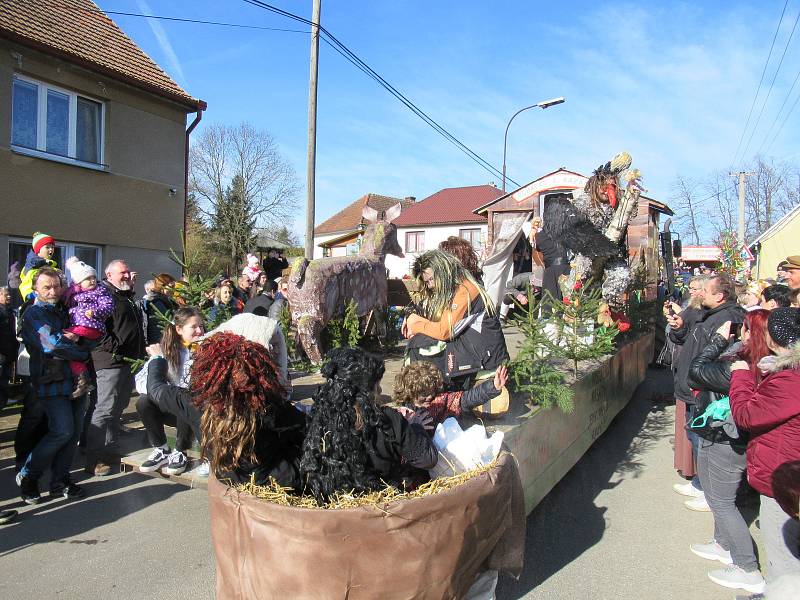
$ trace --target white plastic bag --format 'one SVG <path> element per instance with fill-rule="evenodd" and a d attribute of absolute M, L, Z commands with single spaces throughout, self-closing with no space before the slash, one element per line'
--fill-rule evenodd
<path fill-rule="evenodd" d="M 504 437 L 503 432 L 498 431 L 488 438 L 484 426 L 475 424 L 464 432 L 455 418 L 451 417 L 438 425 L 434 434 L 433 442 L 439 452 L 439 459 L 436 466 L 429 471 L 431 478 L 450 476 L 476 468 L 491 463 L 499 454 Z"/>

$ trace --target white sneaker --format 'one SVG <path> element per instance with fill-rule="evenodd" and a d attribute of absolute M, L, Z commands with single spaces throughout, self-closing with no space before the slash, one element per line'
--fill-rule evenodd
<path fill-rule="evenodd" d="M 176 450 L 169 455 L 167 465 L 161 472 L 168 475 L 180 475 L 185 471 L 188 463 L 186 456 L 183 452 Z"/>
<path fill-rule="evenodd" d="M 735 565 L 731 565 L 723 569 L 715 570 L 708 573 L 708 576 L 713 582 L 725 587 L 735 589 L 742 589 L 755 594 L 760 594 L 764 592 L 765 588 L 765 581 L 759 571 L 747 572 Z"/>
<path fill-rule="evenodd" d="M 207 460 L 203 460 L 199 466 L 194 469 L 194 473 L 197 477 L 208 478 L 210 471 L 210 464 Z"/>
<path fill-rule="evenodd" d="M 730 552 L 724 548 L 713 539 L 711 541 L 705 544 L 694 544 L 690 545 L 690 550 L 696 555 L 702 558 L 710 560 L 716 560 L 726 565 L 732 564 L 732 558 Z"/>
<path fill-rule="evenodd" d="M 677 493 L 681 495 L 694 498 L 703 497 L 705 493 L 700 489 L 699 489 L 690 482 L 683 484 L 673 484 L 673 490 Z"/>
<path fill-rule="evenodd" d="M 139 467 L 139 471 L 143 473 L 148 473 L 156 471 L 160 468 L 168 463 L 170 454 L 168 449 L 166 451 L 159 447 L 155 447 L 148 457 Z"/>
<path fill-rule="evenodd" d="M 703 512 L 711 512 L 711 509 L 708 504 L 704 496 L 688 500 L 684 502 L 685 507 L 692 511 Z"/>

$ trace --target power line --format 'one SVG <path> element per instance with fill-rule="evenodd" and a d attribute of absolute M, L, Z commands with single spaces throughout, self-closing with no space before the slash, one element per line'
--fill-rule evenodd
<path fill-rule="evenodd" d="M 745 135 L 747 131 L 752 113 L 758 97 L 771 57 L 774 47 L 785 13 L 789 0 L 786 0 L 771 44 L 767 59 L 765 63 L 757 89 L 747 116 L 745 125 L 739 139 L 732 163 L 735 163 Z"/>
<path fill-rule="evenodd" d="M 357 68 L 380 85 L 446 139 L 453 144 L 473 161 L 494 176 L 503 176 L 499 170 L 467 146 L 421 109 L 412 101 L 375 71 L 335 36 L 323 26 L 319 25 L 320 32 L 324 41 Z M 258 0 L 242 0 L 246 3 L 311 26 L 311 21 L 300 16 Z M 519 187 L 519 183 L 506 176 L 507 180 Z"/>
<path fill-rule="evenodd" d="M 782 112 L 794 89 L 797 83 L 800 78 L 800 70 L 794 80 L 790 89 L 783 101 L 779 110 L 767 133 L 758 149 L 757 154 L 760 154 L 762 149 L 764 148 L 764 144 L 768 141 L 773 130 L 780 117 Z"/>
<path fill-rule="evenodd" d="M 777 68 L 773 77 L 768 91 L 763 103 L 757 119 L 744 150 L 742 154 L 743 158 L 746 154 L 759 123 L 765 109 L 775 82 L 790 44 L 799 21 L 800 21 L 800 11 L 799 11 L 794 23 Z"/>
<path fill-rule="evenodd" d="M 783 128 L 794 110 L 800 101 L 800 94 L 799 94 L 783 121 L 781 125 L 770 143 L 764 152 L 768 152 L 769 150 L 778 138 Z"/>

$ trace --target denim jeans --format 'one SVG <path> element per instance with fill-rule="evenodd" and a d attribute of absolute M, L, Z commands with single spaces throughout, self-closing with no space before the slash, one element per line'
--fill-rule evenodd
<path fill-rule="evenodd" d="M 749 572 L 759 569 L 753 543 L 747 523 L 736 504 L 737 493 L 746 489 L 746 461 L 744 448 L 733 447 L 729 444 L 719 444 L 700 439 L 697 469 L 706 499 L 714 517 L 714 537 L 721 546 L 731 552 L 733 563 L 744 570 Z"/>
<path fill-rule="evenodd" d="M 39 442 L 47 434 L 47 417 L 42 404 L 29 382 L 26 386 L 26 393 L 20 418 L 14 438 L 14 443 L 16 470 L 20 471 L 30 454 Z"/>
<path fill-rule="evenodd" d="M 800 575 L 800 522 L 792 519 L 783 511 L 778 503 L 772 498 L 762 494 L 760 498 L 761 502 L 759 514 L 760 525 L 767 563 L 767 580 L 769 584 L 779 577 L 787 574 Z"/>
<path fill-rule="evenodd" d="M 51 487 L 57 483 L 68 483 L 70 468 L 76 451 L 86 407 L 87 399 L 85 395 L 77 399 L 61 396 L 41 399 L 41 404 L 48 419 L 48 432 L 39 442 L 28 457 L 21 471 L 22 475 L 38 481 L 48 466 L 51 470 Z"/>

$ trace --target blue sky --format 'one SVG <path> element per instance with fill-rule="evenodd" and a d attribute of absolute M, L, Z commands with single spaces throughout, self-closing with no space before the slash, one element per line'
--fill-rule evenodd
<path fill-rule="evenodd" d="M 322 24 L 404 94 L 490 163 L 501 168 L 505 123 L 518 108 L 557 96 L 566 96 L 567 103 L 543 111 L 536 109 L 519 115 L 511 126 L 508 144 L 508 175 L 523 184 L 560 166 L 587 173 L 622 149 L 630 152 L 652 196 L 668 201 L 675 176 L 702 177 L 717 169 L 738 168 L 733 159 L 783 5 L 781 0 L 750 2 L 582 2 L 388 1 L 322 0 Z M 421 199 L 444 187 L 501 182 L 468 158 L 325 44 L 320 46 L 317 176 L 317 224 L 366 192 Z M 203 121 L 234 124 L 244 120 L 270 132 L 305 184 L 309 41 L 308 34 L 225 28 L 112 15 L 116 22 L 188 92 L 209 102 Z M 98 0 L 102 9 L 296 29 L 303 25 L 236 0 Z M 793 38 L 747 153 L 748 159 L 759 149 L 800 68 L 800 48 Z M 767 155 L 797 163 L 800 157 L 795 141 L 800 117 L 800 107 L 790 117 Z M 800 0 L 790 0 L 765 79 L 767 88 L 800 8 Z M 281 8 L 310 18 L 311 0 L 274 2 Z M 303 232 L 304 215 L 298 214 L 294 230 Z M 800 91 L 799 84 L 783 111 L 784 116 Z M 765 91 L 761 92 L 752 121 L 757 117 Z"/>

